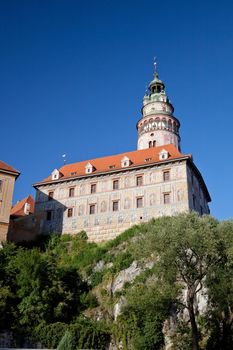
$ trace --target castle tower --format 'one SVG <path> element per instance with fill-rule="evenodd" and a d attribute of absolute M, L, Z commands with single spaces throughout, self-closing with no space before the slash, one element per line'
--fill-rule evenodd
<path fill-rule="evenodd" d="M 180 142 L 179 129 L 180 125 L 179 120 L 175 118 L 173 114 L 174 110 L 173 106 L 166 95 L 164 83 L 160 80 L 156 69 L 156 63 L 154 63 L 155 67 L 154 75 L 154 79 L 150 82 L 149 86 L 149 90 L 145 95 L 143 99 L 142 118 L 138 121 L 137 125 L 138 135 L 138 141 L 137 148 L 138 150 L 170 144 L 174 144 L 180 151 Z"/>

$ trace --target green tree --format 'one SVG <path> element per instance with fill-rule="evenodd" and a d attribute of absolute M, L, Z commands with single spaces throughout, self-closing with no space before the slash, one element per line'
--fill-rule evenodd
<path fill-rule="evenodd" d="M 222 259 L 221 245 L 222 239 L 218 227 L 218 221 L 208 216 L 199 217 L 196 213 L 192 213 L 188 215 L 180 215 L 176 217 L 169 217 L 156 220 L 153 227 L 154 234 L 154 246 L 156 251 L 159 256 L 159 265 L 161 275 L 168 281 L 173 284 L 178 280 L 182 289 L 186 289 L 186 296 L 177 300 L 177 304 L 183 304 L 183 307 L 187 308 L 190 320 L 192 335 L 192 350 L 199 350 L 199 335 L 197 322 L 194 307 L 195 300 L 198 292 L 202 290 L 205 281 L 210 272 L 219 264 Z"/>
<path fill-rule="evenodd" d="M 217 265 L 214 265 L 207 277 L 206 285 L 207 285 L 209 293 L 209 300 L 208 298 L 209 306 L 209 326 L 211 333 L 207 346 L 208 350 L 228 350 L 233 349 L 233 221 L 228 221 L 220 223 L 218 227 L 222 241 L 220 247 L 222 258 Z"/>
<path fill-rule="evenodd" d="M 143 283 L 136 283 L 126 294 L 127 303 L 123 310 L 121 315 L 117 319 L 117 324 L 113 327 L 113 331 L 115 334 L 117 340 L 123 341 L 124 349 L 145 350 L 160 349 L 164 343 L 164 336 L 162 331 L 164 322 L 169 313 L 171 303 L 176 294 L 175 289 L 158 280 L 157 275 L 152 275 Z"/>

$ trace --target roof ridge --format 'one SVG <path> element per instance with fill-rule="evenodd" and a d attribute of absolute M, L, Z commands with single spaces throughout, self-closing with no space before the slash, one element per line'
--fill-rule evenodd
<path fill-rule="evenodd" d="M 105 156 L 89 159 L 87 159 L 71 163 L 66 164 L 59 168 L 59 170 L 63 169 L 69 166 L 76 164 L 87 162 L 87 163 L 92 161 L 104 159 L 108 159 L 109 158 L 123 156 L 133 154 L 140 152 L 148 152 L 148 150 L 155 150 L 162 149 L 168 147 L 174 147 L 179 154 L 183 156 L 187 155 L 182 153 L 172 144 L 168 144 L 166 145 L 158 146 L 151 148 L 144 149 L 131 151 L 127 152 L 119 153 L 112 155 Z"/>

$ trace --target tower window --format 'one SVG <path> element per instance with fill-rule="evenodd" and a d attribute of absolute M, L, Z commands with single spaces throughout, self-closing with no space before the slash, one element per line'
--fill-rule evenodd
<path fill-rule="evenodd" d="M 48 211 L 47 211 L 46 215 L 46 219 L 47 221 L 51 221 L 52 219 L 52 211 L 50 210 Z"/>
<path fill-rule="evenodd" d="M 96 193 L 96 184 L 91 184 L 91 191 L 92 195 L 94 193 Z"/>
<path fill-rule="evenodd" d="M 137 176 L 136 179 L 136 186 L 142 186 L 143 184 L 143 177 L 141 176 Z"/>
<path fill-rule="evenodd" d="M 156 141 L 154 139 L 153 143 L 153 147 L 156 147 Z"/>
<path fill-rule="evenodd" d="M 163 181 L 169 181 L 170 179 L 170 171 L 164 171 L 163 174 Z"/>
<path fill-rule="evenodd" d="M 149 141 L 149 148 L 152 148 L 152 141 Z"/>
<path fill-rule="evenodd" d="M 143 198 L 142 197 L 138 197 L 136 200 L 136 204 L 137 208 L 142 208 L 143 206 Z"/>
<path fill-rule="evenodd" d="M 119 188 L 119 180 L 114 180 L 113 183 L 113 190 L 118 190 Z"/>
<path fill-rule="evenodd" d="M 54 196 L 54 192 L 52 191 L 51 190 L 48 194 L 48 199 L 49 201 L 53 200 Z"/>
<path fill-rule="evenodd" d="M 69 197 L 74 197 L 74 188 L 69 188 Z"/>
<path fill-rule="evenodd" d="M 67 215 L 68 219 L 69 218 L 73 216 L 73 208 L 68 208 Z"/>
<path fill-rule="evenodd" d="M 95 214 L 95 204 L 91 204 L 93 205 L 90 205 L 89 209 L 89 213 L 90 215 Z"/>
<path fill-rule="evenodd" d="M 119 207 L 119 201 L 113 201 L 113 208 L 112 206 L 113 210 L 114 211 L 118 211 Z"/>
<path fill-rule="evenodd" d="M 163 197 L 164 195 L 164 204 L 169 204 L 170 202 L 170 193 L 164 193 Z"/>

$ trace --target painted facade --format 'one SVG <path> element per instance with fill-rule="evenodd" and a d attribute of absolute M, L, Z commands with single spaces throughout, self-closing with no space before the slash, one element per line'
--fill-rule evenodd
<path fill-rule="evenodd" d="M 65 165 L 59 169 L 55 169 L 49 177 L 34 185 L 37 191 L 35 206 L 35 215 L 41 216 L 39 233 L 79 233 L 82 229 L 86 231 L 90 240 L 98 242 L 114 238 L 122 231 L 137 223 L 164 215 L 174 215 L 178 213 L 194 210 L 201 214 L 209 214 L 208 202 L 211 200 L 206 186 L 200 173 L 194 164 L 191 155 L 184 155 L 180 151 L 179 121 L 173 115 L 174 109 L 166 95 L 164 85 L 155 70 L 154 78 L 150 85 L 148 93 L 143 99 L 142 116 L 137 124 L 138 136 L 138 149 L 132 152 Z"/>

